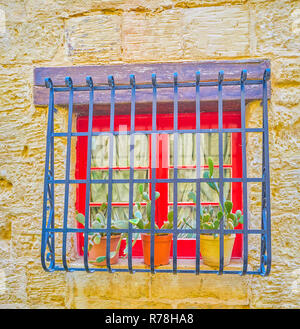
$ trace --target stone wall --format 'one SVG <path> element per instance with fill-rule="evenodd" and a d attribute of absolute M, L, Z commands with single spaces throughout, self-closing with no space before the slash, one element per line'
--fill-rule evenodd
<path fill-rule="evenodd" d="M 0 228 L 0 308 L 166 308 L 300 308 L 299 268 L 300 158 L 300 107 L 299 103 L 300 87 L 300 1 L 220 0 L 153 0 L 149 1 L 125 0 L 65 0 L 24 0 L 6 1 L 0 0 L 0 10 L 5 13 L 5 26 L 0 24 Z M 272 92 L 269 110 L 272 219 L 272 271 L 270 277 L 240 276 L 145 274 L 127 274 L 45 273 L 40 266 L 40 249 L 43 179 L 45 151 L 47 108 L 36 108 L 33 104 L 33 68 L 41 66 L 55 66 L 149 62 L 157 62 L 238 59 L 268 58 L 271 62 L 272 74 L 271 78 Z M 261 121 L 259 101 L 247 106 L 247 125 L 254 125 Z M 249 211 L 255 225 L 255 205 L 259 206 L 259 186 L 252 185 L 249 189 Z M 260 139 L 248 143 L 249 151 L 248 167 L 260 161 L 256 146 Z M 57 125 L 63 128 L 66 124 L 66 112 L 60 109 Z M 255 258 L 256 247 L 254 241 L 250 246 L 250 261 Z"/>

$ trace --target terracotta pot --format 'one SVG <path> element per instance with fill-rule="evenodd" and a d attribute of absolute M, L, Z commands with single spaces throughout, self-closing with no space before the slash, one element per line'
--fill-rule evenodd
<path fill-rule="evenodd" d="M 154 238 L 154 266 L 166 265 L 169 263 L 171 244 L 172 238 L 172 234 L 167 234 L 165 235 L 155 235 Z M 144 261 L 145 264 L 150 266 L 150 247 L 151 235 L 149 234 L 141 234 L 142 240 L 143 249 Z"/>
<path fill-rule="evenodd" d="M 219 254 L 220 256 L 219 250 L 220 240 L 218 235 L 215 239 L 213 235 L 208 235 L 200 234 L 200 250 L 203 260 L 204 264 L 214 267 L 219 267 Z M 227 266 L 230 262 L 233 247 L 236 235 L 232 234 L 230 235 L 224 235 L 224 266 Z"/>
<path fill-rule="evenodd" d="M 106 236 L 102 236 L 99 244 L 94 244 L 89 252 L 89 261 L 93 261 L 92 265 L 106 265 L 106 258 L 104 261 L 95 263 L 94 262 L 98 257 L 102 256 L 106 256 L 106 248 L 107 238 Z M 113 252 L 116 250 L 118 244 L 121 237 L 121 235 L 111 235 L 110 247 L 110 251 Z M 110 264 L 115 264 L 118 262 L 119 256 L 119 252 L 117 252 L 115 256 L 111 258 L 110 259 Z"/>

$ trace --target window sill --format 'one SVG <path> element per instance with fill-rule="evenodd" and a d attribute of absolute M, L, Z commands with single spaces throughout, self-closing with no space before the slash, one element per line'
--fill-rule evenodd
<path fill-rule="evenodd" d="M 195 259 L 177 259 L 177 270 L 195 270 Z M 230 264 L 224 267 L 224 271 L 242 271 L 243 262 L 241 258 L 236 258 L 231 260 Z M 150 266 L 146 265 L 142 257 L 135 257 L 132 261 L 133 270 L 138 269 L 150 269 Z M 113 269 L 128 269 L 128 259 L 120 258 L 117 264 L 114 264 L 110 267 Z M 83 257 L 81 257 L 75 261 L 69 262 L 69 266 L 73 268 L 82 267 L 83 261 Z M 218 268 L 211 267 L 204 264 L 202 260 L 200 262 L 200 270 L 203 271 L 218 270 Z M 171 257 L 169 264 L 157 267 L 154 269 L 170 270 L 174 269 L 173 268 L 173 263 Z M 88 264 L 90 269 L 97 268 L 106 268 L 106 266 L 96 266 L 92 264 Z M 248 270 L 252 270 L 249 264 L 248 266 Z"/>

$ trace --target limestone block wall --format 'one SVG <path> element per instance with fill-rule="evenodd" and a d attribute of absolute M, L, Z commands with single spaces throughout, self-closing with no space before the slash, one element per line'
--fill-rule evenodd
<path fill-rule="evenodd" d="M 129 0 L 20 0 L 8 1 L 0 0 L 0 12 L 5 24 L 0 23 L 0 308 L 174 308 L 300 308 L 299 232 L 300 196 L 299 186 L 300 168 L 300 95 L 300 0 L 229 0 L 151 0 L 147 1 Z M 127 274 L 45 273 L 40 266 L 40 249 L 43 179 L 46 133 L 47 108 L 33 106 L 33 68 L 41 66 L 94 65 L 121 63 L 251 59 L 264 58 L 270 59 L 272 72 L 271 81 L 272 90 L 269 108 L 272 232 L 273 265 L 271 274 L 268 278 L 253 276 L 237 276 L 148 274 Z M 260 186 L 254 184 L 249 187 L 249 211 L 252 225 L 258 225 L 257 210 L 260 206 Z M 260 141 L 260 136 L 248 136 L 248 168 L 255 171 L 261 161 L 257 146 Z M 255 125 L 261 121 L 261 107 L 258 101 L 247 106 L 247 126 Z M 66 124 L 66 111 L 59 109 L 56 129 L 64 128 Z M 257 249 L 255 239 L 249 244 L 250 262 L 255 265 Z M 57 144 L 58 161 L 64 157 L 64 142 Z M 74 242 L 70 241 L 70 252 Z"/>

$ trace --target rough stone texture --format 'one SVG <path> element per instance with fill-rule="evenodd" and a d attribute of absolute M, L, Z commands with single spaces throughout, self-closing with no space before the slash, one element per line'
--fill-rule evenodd
<path fill-rule="evenodd" d="M 300 83 L 299 37 L 300 1 L 224 0 L 168 0 L 160 1 L 80 0 L 56 1 L 28 0 L 8 1 L 0 0 L 0 9 L 5 11 L 5 33 L 0 35 L 0 262 L 0 308 L 216 308 L 299 308 L 299 261 L 300 157 L 299 153 L 300 133 L 299 107 Z M 273 264 L 270 277 L 202 275 L 198 277 L 192 275 L 136 274 L 132 277 L 128 274 L 44 273 L 39 262 L 47 109 L 34 107 L 32 98 L 33 70 L 35 66 L 54 66 L 82 64 L 136 62 L 256 58 L 270 58 L 272 68 L 272 94 L 269 109 Z M 250 184 L 248 191 L 250 227 L 260 227 L 261 188 L 260 184 Z M 261 136 L 250 133 L 247 138 L 249 176 L 258 172 L 261 162 L 259 147 Z M 56 178 L 63 178 L 65 173 L 66 140 L 62 138 L 56 144 Z M 261 102 L 254 102 L 247 107 L 247 127 L 261 126 Z M 249 238 L 249 263 L 255 268 L 259 263 L 259 236 Z M 67 110 L 59 107 L 56 117 L 55 131 L 65 131 L 67 126 Z M 56 206 L 58 228 L 62 226 L 64 188 L 58 187 Z M 75 186 L 70 192 L 70 226 L 74 226 L 74 203 L 76 190 Z M 68 241 L 68 262 L 74 260 L 76 252 L 74 235 Z M 75 155 L 73 151 L 71 175 L 74 175 Z M 56 254 L 60 261 L 61 251 L 60 247 Z M 61 234 L 56 242 L 61 245 Z"/>
<path fill-rule="evenodd" d="M 218 7 L 203 7 L 190 9 L 186 9 L 182 19 L 184 47 L 184 57 L 189 59 L 202 58 L 209 56 L 217 57 L 220 56 L 248 56 L 250 46 L 249 29 L 249 15 L 247 7 L 243 6 L 220 6 Z"/>
<path fill-rule="evenodd" d="M 120 17 L 116 15 L 97 15 L 93 16 L 70 18 L 66 24 L 66 32 L 67 54 L 71 58 L 73 63 L 85 63 L 83 62 L 97 63 L 105 61 L 112 61 L 119 60 L 121 55 L 121 40 Z"/>

